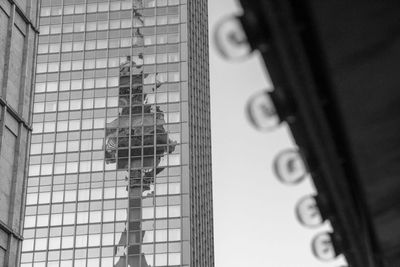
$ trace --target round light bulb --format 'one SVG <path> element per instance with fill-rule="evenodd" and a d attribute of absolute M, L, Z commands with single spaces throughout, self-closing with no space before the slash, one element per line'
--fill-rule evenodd
<path fill-rule="evenodd" d="M 307 171 L 303 161 L 298 151 L 299 150 L 295 150 L 291 149 L 290 150 L 286 150 L 277 155 L 274 162 L 274 169 L 278 179 L 285 184 L 297 184 L 301 182 L 307 175 Z"/>
<path fill-rule="evenodd" d="M 255 128 L 261 131 L 270 131 L 277 128 L 280 124 L 281 121 L 276 111 L 275 107 L 271 98 L 267 91 L 261 91 L 251 97 L 247 105 L 247 113 L 250 121 Z"/>
<path fill-rule="evenodd" d="M 318 208 L 318 206 L 315 197 L 310 195 L 310 196 L 303 197 L 298 203 L 296 206 L 296 216 L 299 222 L 304 226 L 313 228 L 314 227 L 320 226 L 324 221 Z"/>
<path fill-rule="evenodd" d="M 248 56 L 252 51 L 252 50 L 247 40 L 247 38 L 240 21 L 237 16 L 230 16 L 223 19 L 217 24 L 214 37 L 216 46 L 217 49 L 224 58 L 231 60 L 235 60 L 242 59 Z"/>
<path fill-rule="evenodd" d="M 330 261 L 334 260 L 337 256 L 331 239 L 331 235 L 326 232 L 318 234 L 316 237 L 315 236 L 312 242 L 312 249 L 314 256 L 320 260 L 325 261 Z"/>

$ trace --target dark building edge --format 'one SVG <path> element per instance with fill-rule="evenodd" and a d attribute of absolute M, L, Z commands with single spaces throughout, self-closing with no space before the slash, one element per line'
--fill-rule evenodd
<path fill-rule="evenodd" d="M 6 22 L 0 36 L 3 40 L 0 44 L 1 81 L 0 102 L 0 167 L 2 188 L 0 194 L 0 266 L 19 266 L 22 243 L 23 220 L 26 185 L 27 166 L 31 128 L 32 89 L 34 77 L 35 59 L 38 30 L 37 26 L 39 5 L 38 0 L 0 0 L 0 9 L 2 20 Z M 14 141 L 12 146 L 8 143 L 10 135 Z M 10 157 L 10 151 L 14 155 Z"/>

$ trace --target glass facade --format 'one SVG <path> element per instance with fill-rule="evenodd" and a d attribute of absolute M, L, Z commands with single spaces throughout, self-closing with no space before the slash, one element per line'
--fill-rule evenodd
<path fill-rule="evenodd" d="M 40 12 L 40 26 L 33 112 L 33 129 L 30 154 L 21 267 L 103 267 L 190 266 L 194 256 L 193 229 L 199 230 L 190 219 L 195 207 L 190 189 L 201 174 L 191 174 L 191 148 L 189 144 L 193 135 L 189 121 L 195 110 L 203 110 L 204 106 L 192 107 L 189 100 L 192 90 L 188 72 L 191 61 L 187 33 L 190 28 L 187 14 L 191 4 L 184 0 L 42 0 Z M 210 224 L 212 233 L 212 216 L 205 219 Z M 202 89 L 208 91 L 208 79 Z M 213 208 L 204 206 L 209 214 Z M 203 196 L 211 198 L 211 191 Z M 208 134 L 204 143 L 210 143 Z"/>

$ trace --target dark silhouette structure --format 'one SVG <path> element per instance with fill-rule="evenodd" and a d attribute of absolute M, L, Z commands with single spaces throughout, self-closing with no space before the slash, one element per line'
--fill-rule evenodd
<path fill-rule="evenodd" d="M 39 4 L 37 0 L 30 1 L 18 0 L 5 0 L 0 2 L 0 186 L 0 266 L 19 266 L 19 261 L 23 236 L 22 232 L 24 217 L 24 209 L 28 156 L 32 119 L 31 113 L 32 89 L 38 29 L 38 10 Z"/>
<path fill-rule="evenodd" d="M 343 253 L 352 267 L 393 267 L 400 266 L 400 230 L 398 226 L 400 219 L 400 182 L 398 178 L 400 173 L 400 76 L 396 73 L 400 67 L 400 3 L 396 1 L 359 1 L 347 2 L 341 1 L 241 0 L 244 12 L 241 20 L 252 48 L 259 49 L 273 81 L 275 89 L 273 93 L 274 102 L 282 119 L 287 120 L 296 141 L 312 175 L 318 191 L 321 212 L 334 226 L 333 242 L 338 253 Z"/>

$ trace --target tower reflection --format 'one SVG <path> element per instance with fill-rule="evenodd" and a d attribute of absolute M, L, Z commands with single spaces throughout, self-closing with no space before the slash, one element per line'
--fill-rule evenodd
<path fill-rule="evenodd" d="M 120 66 L 119 83 L 119 114 L 117 118 L 106 125 L 106 150 L 105 154 L 106 164 L 115 164 L 118 171 L 124 172 L 127 183 L 129 215 L 124 230 L 120 235 L 119 241 L 115 248 L 115 255 L 117 259 L 114 267 L 142 267 L 153 266 L 152 258 L 146 258 L 141 248 L 142 239 L 153 239 L 142 230 L 142 210 L 144 201 L 153 199 L 155 176 L 165 169 L 159 166 L 163 157 L 175 150 L 176 142 L 170 139 L 165 128 L 164 112 L 155 104 L 149 103 L 147 94 L 144 90 L 144 79 L 157 79 L 157 75 L 150 77 L 143 73 L 143 58 L 141 54 L 133 60 L 129 55 Z M 155 86 L 150 90 L 155 91 L 161 84 L 155 80 Z"/>

